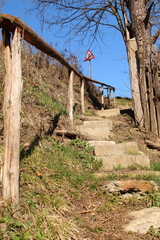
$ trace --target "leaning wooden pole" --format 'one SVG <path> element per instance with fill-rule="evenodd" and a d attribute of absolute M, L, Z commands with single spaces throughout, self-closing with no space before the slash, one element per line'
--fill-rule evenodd
<path fill-rule="evenodd" d="M 81 79 L 81 113 L 84 114 L 85 112 L 84 98 L 84 79 Z"/>
<path fill-rule="evenodd" d="M 17 209 L 19 202 L 19 167 L 20 145 L 20 121 L 21 99 L 22 82 L 21 79 L 21 58 L 20 35 L 20 30 L 16 27 L 13 32 L 13 38 L 11 44 L 11 38 L 10 34 L 7 30 L 3 30 L 3 39 L 5 58 L 5 62 L 6 74 L 5 78 L 4 99 L 4 104 L 3 108 L 4 114 L 4 163 L 2 169 L 2 195 L 4 201 L 10 201 L 12 206 L 14 210 Z"/>
<path fill-rule="evenodd" d="M 73 128 L 73 111 L 74 99 L 73 86 L 74 76 L 74 72 L 72 71 L 70 71 L 69 78 L 69 88 L 68 92 L 69 102 L 69 117 L 71 121 L 72 126 Z"/>

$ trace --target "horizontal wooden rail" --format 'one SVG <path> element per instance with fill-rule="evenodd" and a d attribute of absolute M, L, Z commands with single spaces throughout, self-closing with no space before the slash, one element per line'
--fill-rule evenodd
<path fill-rule="evenodd" d="M 111 90 L 115 91 L 115 88 L 111 86 L 104 83 L 100 82 L 96 80 L 94 80 L 83 75 L 81 76 L 86 80 L 90 81 L 94 83 L 100 84 L 101 86 L 105 86 L 106 88 L 104 89 L 111 89 Z"/>
<path fill-rule="evenodd" d="M 51 57 L 55 58 L 58 61 L 68 69 L 71 71 L 75 71 L 73 72 L 82 79 L 82 78 L 86 80 L 90 81 L 94 83 L 100 84 L 109 88 L 112 90 L 116 89 L 115 88 L 106 84 L 92 79 L 80 74 L 77 70 L 70 65 L 67 61 L 57 50 L 52 47 L 46 42 L 35 32 L 19 18 L 16 17 L 8 14 L 0 14 L 0 28 L 6 29 L 7 30 L 11 32 L 13 31 L 15 27 L 17 27 L 21 29 L 22 33 L 21 32 L 21 37 L 29 43 L 34 46 L 38 49 L 45 53 Z"/>

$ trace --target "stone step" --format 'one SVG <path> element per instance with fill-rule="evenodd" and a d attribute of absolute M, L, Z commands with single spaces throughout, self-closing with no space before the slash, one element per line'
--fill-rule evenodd
<path fill-rule="evenodd" d="M 113 170 L 115 168 L 126 168 L 132 166 L 136 164 L 141 166 L 144 167 L 150 168 L 150 161 L 148 156 L 144 155 L 119 155 L 121 156 L 116 155 L 114 156 L 99 156 L 95 158 L 100 159 L 101 159 L 103 163 L 102 170 L 103 171 Z"/>
<path fill-rule="evenodd" d="M 99 110 L 96 112 L 98 116 L 103 117 L 107 117 L 116 116 L 120 114 L 120 109 L 118 108 L 114 108 L 114 109 L 100 110 Z"/>
<path fill-rule="evenodd" d="M 143 153 L 139 151 L 138 146 L 136 142 L 129 142 L 116 144 L 112 144 L 108 142 L 109 143 L 99 144 L 98 146 L 98 144 L 94 146 L 95 151 L 95 155 L 97 156 L 101 156 L 124 155 L 142 155 Z"/>
<path fill-rule="evenodd" d="M 97 116 L 89 116 L 81 115 L 80 118 L 80 120 L 87 121 L 99 121 L 103 119 L 104 119 L 104 118 Z"/>
<path fill-rule="evenodd" d="M 106 147 L 115 145 L 115 141 L 103 141 L 99 140 L 99 141 L 94 140 L 90 140 L 89 142 L 88 140 L 89 145 L 95 148 L 95 147 L 99 146 L 98 147 L 102 146 L 106 146 Z"/>
<path fill-rule="evenodd" d="M 84 121 L 83 125 L 78 125 L 76 126 L 76 130 L 82 135 L 83 135 L 89 140 L 108 140 L 111 135 L 110 129 L 111 131 L 112 129 L 112 121 L 110 120 L 103 120 L 99 121 Z"/>
<path fill-rule="evenodd" d="M 104 128 L 109 127 L 110 130 L 112 130 L 112 121 L 108 119 L 104 120 L 98 121 L 84 121 L 83 124 L 84 126 L 88 126 L 91 127 L 89 126 L 96 127 L 101 127 L 101 131 L 103 131 Z"/>
<path fill-rule="evenodd" d="M 76 130 L 82 135 L 83 135 L 89 140 L 108 140 L 111 135 L 110 128 L 108 125 L 103 125 L 103 127 L 100 125 L 96 126 L 96 125 L 89 124 L 91 125 L 78 125 L 76 126 Z"/>

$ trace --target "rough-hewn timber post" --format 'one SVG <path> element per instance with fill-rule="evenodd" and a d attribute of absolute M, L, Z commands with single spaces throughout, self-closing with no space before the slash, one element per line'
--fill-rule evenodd
<path fill-rule="evenodd" d="M 22 88 L 21 75 L 21 59 L 20 36 L 20 32 L 18 28 L 14 28 L 13 35 L 12 44 L 11 41 L 10 34 L 7 30 L 3 30 L 3 40 L 5 56 L 5 60 L 6 74 L 5 79 L 4 100 L 4 104 L 3 108 L 4 114 L 4 161 L 2 169 L 2 194 L 4 201 L 10 200 L 12 205 L 13 209 L 17 209 L 19 202 L 19 166 L 20 144 L 20 121 L 21 99 L 21 92 Z"/>
<path fill-rule="evenodd" d="M 104 87 L 105 86 L 101 85 L 101 91 L 102 95 L 101 104 L 102 105 L 101 110 L 104 110 Z"/>
<path fill-rule="evenodd" d="M 83 115 L 85 112 L 84 98 L 84 79 L 81 79 L 81 111 Z"/>
<path fill-rule="evenodd" d="M 109 87 L 108 92 L 108 107 L 112 106 L 111 105 L 111 89 Z"/>
<path fill-rule="evenodd" d="M 116 93 L 114 88 L 113 93 L 113 102 L 115 108 L 116 106 Z"/>
<path fill-rule="evenodd" d="M 68 92 L 69 100 L 69 117 L 71 121 L 72 127 L 73 125 L 73 112 L 74 98 L 73 87 L 74 73 L 72 70 L 69 75 L 69 88 Z"/>

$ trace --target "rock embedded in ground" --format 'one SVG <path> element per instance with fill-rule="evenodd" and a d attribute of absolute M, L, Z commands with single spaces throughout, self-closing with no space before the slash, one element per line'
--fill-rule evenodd
<path fill-rule="evenodd" d="M 106 190 L 110 193 L 119 193 L 123 194 L 128 193 L 133 193 L 137 192 L 142 193 L 148 193 L 152 192 L 155 188 L 155 183 L 153 182 L 142 180 L 122 180 L 120 181 L 114 181 L 110 182 L 105 186 L 105 190 Z"/>
<path fill-rule="evenodd" d="M 150 231 L 149 230 L 152 226 L 157 232 L 160 227 L 160 208 L 156 207 L 151 207 L 153 208 L 146 208 L 142 210 L 138 211 L 134 211 L 128 214 L 128 217 L 132 217 L 134 219 L 130 221 L 130 223 L 124 226 L 124 230 L 127 232 L 135 232 L 143 234 L 145 234 Z"/>

